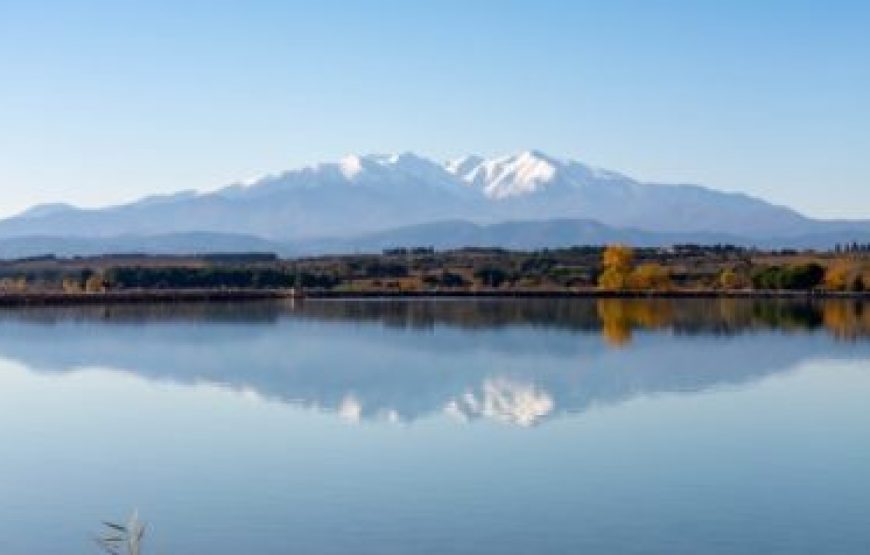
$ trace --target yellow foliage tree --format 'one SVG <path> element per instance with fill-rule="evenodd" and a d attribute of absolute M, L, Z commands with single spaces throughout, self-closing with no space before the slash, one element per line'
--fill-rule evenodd
<path fill-rule="evenodd" d="M 671 280 L 669 272 L 664 266 L 656 263 L 645 263 L 640 265 L 630 274 L 628 282 L 631 288 L 649 290 L 664 290 L 671 288 Z"/>
<path fill-rule="evenodd" d="M 852 265 L 845 261 L 836 261 L 827 267 L 824 278 L 824 284 L 827 289 L 835 291 L 841 291 L 846 290 L 849 283 L 850 278 L 853 273 Z"/>
<path fill-rule="evenodd" d="M 630 271 L 634 257 L 634 253 L 632 248 L 626 245 L 618 244 L 607 246 L 603 254 L 603 264 L 605 268 L 611 268 L 627 272 Z"/>
<path fill-rule="evenodd" d="M 748 284 L 746 278 L 729 267 L 720 273 L 718 280 L 719 285 L 721 288 L 729 290 L 745 288 Z"/>
<path fill-rule="evenodd" d="M 634 254 L 630 246 L 617 244 L 608 246 L 605 250 L 602 257 L 602 261 L 604 269 L 602 273 L 599 277 L 599 287 L 606 289 L 623 289 L 629 286 L 629 277 L 631 273 Z"/>
<path fill-rule="evenodd" d="M 95 273 L 88 278 L 85 283 L 85 291 L 89 293 L 103 292 L 106 289 L 104 279 L 102 275 L 98 273 Z"/>
<path fill-rule="evenodd" d="M 602 289 L 615 290 L 624 289 L 628 287 L 628 273 L 612 268 L 605 268 L 598 280 L 599 285 Z"/>

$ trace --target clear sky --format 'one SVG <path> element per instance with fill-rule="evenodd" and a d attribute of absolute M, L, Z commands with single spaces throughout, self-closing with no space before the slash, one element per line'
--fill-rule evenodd
<path fill-rule="evenodd" d="M 442 159 L 468 153 L 494 155 L 535 148 L 653 181 L 701 183 L 721 189 L 745 191 L 820 217 L 870 217 L 870 1 L 610 1 L 378 1 L 204 0 L 80 1 L 0 0 L 0 216 L 43 202 L 66 201 L 89 207 L 117 203 L 144 195 L 192 188 L 207 190 L 250 177 L 354 153 L 412 151 Z"/>

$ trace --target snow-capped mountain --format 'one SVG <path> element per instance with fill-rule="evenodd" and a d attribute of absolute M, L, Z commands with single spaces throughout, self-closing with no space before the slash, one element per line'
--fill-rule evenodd
<path fill-rule="evenodd" d="M 353 156 L 232 185 L 207 193 L 188 192 L 147 198 L 120 206 L 87 210 L 61 205 L 34 208 L 19 216 L 0 221 L 0 238 L 34 236 L 106 237 L 200 232 L 245 234 L 275 241 L 294 241 L 326 237 L 351 237 L 400 227 L 449 220 L 463 220 L 479 224 L 492 224 L 500 222 L 581 218 L 609 225 L 665 233 L 729 234 L 752 238 L 793 237 L 815 233 L 870 232 L 869 222 L 825 222 L 809 219 L 794 211 L 743 194 L 725 193 L 694 185 L 666 185 L 641 182 L 621 174 L 554 157 L 535 151 L 490 159 L 471 156 L 443 163 L 411 154 Z"/>
<path fill-rule="evenodd" d="M 593 182 L 634 183 L 631 179 L 620 174 L 592 167 L 573 161 L 555 159 L 537 151 L 527 151 L 519 154 L 487 160 L 476 156 L 470 156 L 445 164 L 445 168 L 468 184 L 482 191 L 485 196 L 496 200 L 542 193 L 548 190 L 552 193 L 554 189 L 561 187 L 576 191 Z"/>
<path fill-rule="evenodd" d="M 470 163 L 474 158 L 447 164 L 446 168 L 492 201 L 491 208 L 499 219 L 585 218 L 616 226 L 627 226 L 666 232 L 711 232 L 750 235 L 761 234 L 788 235 L 798 232 L 808 224 L 808 219 L 789 209 L 777 206 L 743 194 L 725 193 L 694 185 L 664 185 L 639 182 L 622 174 L 589 166 L 575 161 L 557 159 L 536 151 L 528 151 L 516 155 Z"/>

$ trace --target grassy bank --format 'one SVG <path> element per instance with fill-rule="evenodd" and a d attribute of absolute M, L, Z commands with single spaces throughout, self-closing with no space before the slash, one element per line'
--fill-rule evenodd
<path fill-rule="evenodd" d="M 293 290 L 285 289 L 155 289 L 151 290 L 127 290 L 92 292 L 77 291 L 5 292 L 0 293 L 0 306 L 7 307 L 55 305 L 138 303 L 218 302 L 226 302 L 292 298 L 294 294 Z"/>

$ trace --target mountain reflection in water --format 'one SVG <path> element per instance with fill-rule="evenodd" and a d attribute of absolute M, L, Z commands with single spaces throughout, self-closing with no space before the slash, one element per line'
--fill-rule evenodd
<path fill-rule="evenodd" d="M 438 300 L 264 302 L 260 303 L 38 308 L 0 312 L 0 357 L 19 361 L 35 372 L 65 373 L 95 367 L 135 373 L 143 378 L 178 384 L 209 383 L 269 399 L 333 412 L 349 420 L 411 421 L 435 414 L 447 414 L 464 421 L 485 418 L 527 426 L 564 414 L 660 393 L 692 393 L 718 387 L 736 386 L 789 370 L 813 358 L 867 358 L 870 354 L 870 310 L 855 300 L 791 301 L 721 299 L 713 300 L 528 299 Z"/>

